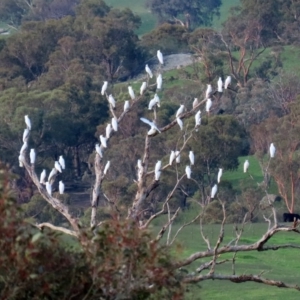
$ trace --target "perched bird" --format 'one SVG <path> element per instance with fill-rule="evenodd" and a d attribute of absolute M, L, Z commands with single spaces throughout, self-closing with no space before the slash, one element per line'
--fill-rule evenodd
<path fill-rule="evenodd" d="M 164 64 L 163 59 L 163 55 L 160 50 L 157 50 L 157 57 L 159 61 L 159 63 L 163 65 Z"/>
<path fill-rule="evenodd" d="M 148 120 L 148 119 L 141 117 L 143 118 L 140 118 L 141 121 L 149 125 L 150 127 L 151 125 L 151 129 L 148 131 L 148 135 L 153 135 L 157 130 L 160 134 L 161 132 L 158 128 L 155 123 Z"/>
<path fill-rule="evenodd" d="M 206 102 L 206 112 L 210 112 L 210 109 L 212 105 L 212 101 L 209 97 Z"/>
<path fill-rule="evenodd" d="M 154 77 L 153 76 L 153 74 L 151 70 L 148 65 L 147 63 L 145 66 L 145 69 L 150 78 Z"/>
<path fill-rule="evenodd" d="M 158 161 L 157 162 L 155 166 L 155 172 L 156 172 L 160 171 L 161 167 L 161 163 L 162 164 L 160 160 Z"/>
<path fill-rule="evenodd" d="M 157 89 L 161 89 L 162 87 L 162 75 L 160 74 L 158 74 L 156 82 L 157 82 Z"/>
<path fill-rule="evenodd" d="M 109 122 L 106 127 L 106 138 L 109 139 L 110 137 L 110 135 L 112 131 L 112 126 Z"/>
<path fill-rule="evenodd" d="M 176 118 L 180 116 L 184 111 L 185 110 L 185 106 L 184 105 L 180 105 L 180 106 L 176 113 Z"/>
<path fill-rule="evenodd" d="M 18 158 L 19 162 L 19 165 L 20 167 L 24 167 L 23 161 L 25 158 L 23 154 L 21 153 Z"/>
<path fill-rule="evenodd" d="M 195 115 L 195 127 L 202 125 L 201 124 L 201 111 L 199 110 Z"/>
<path fill-rule="evenodd" d="M 227 77 L 224 84 L 224 87 L 226 90 L 231 83 L 231 76 L 227 76 Z"/>
<path fill-rule="evenodd" d="M 27 127 L 28 130 L 31 130 L 31 122 L 28 116 L 29 115 L 25 115 L 24 117 L 25 121 L 25 123 Z"/>
<path fill-rule="evenodd" d="M 64 194 L 65 186 L 63 182 L 61 181 L 59 181 L 59 194 Z"/>
<path fill-rule="evenodd" d="M 62 173 L 62 169 L 61 166 L 58 161 L 55 161 L 54 166 L 55 168 L 58 172 Z"/>
<path fill-rule="evenodd" d="M 140 88 L 140 95 L 144 95 L 143 94 L 147 87 L 147 83 L 145 82 L 143 82 Z"/>
<path fill-rule="evenodd" d="M 170 157 L 169 159 L 169 163 L 171 166 L 175 158 L 175 151 L 171 151 Z"/>
<path fill-rule="evenodd" d="M 23 139 L 23 143 L 24 143 L 28 141 L 29 131 L 27 127 L 25 130 L 24 128 L 23 136 L 22 141 Z"/>
<path fill-rule="evenodd" d="M 197 105 L 199 104 L 198 99 L 199 98 L 194 98 L 193 105 L 192 103 L 193 109 L 196 108 Z"/>
<path fill-rule="evenodd" d="M 207 84 L 206 95 L 206 99 L 208 99 L 212 92 L 212 88 L 211 84 Z"/>
<path fill-rule="evenodd" d="M 271 143 L 270 146 L 269 150 L 270 152 L 270 157 L 272 158 L 276 157 L 275 156 L 276 149 L 273 143 Z"/>
<path fill-rule="evenodd" d="M 155 166 L 155 180 L 158 181 L 160 177 L 161 173 L 161 161 L 157 161 L 156 165 Z"/>
<path fill-rule="evenodd" d="M 157 171 L 156 173 L 155 171 L 155 180 L 158 181 L 161 175 L 161 171 Z"/>
<path fill-rule="evenodd" d="M 191 177 L 191 170 L 190 166 L 186 166 L 185 171 L 188 179 L 192 178 Z"/>
<path fill-rule="evenodd" d="M 218 186 L 217 188 L 217 184 L 214 184 L 214 185 L 211 190 L 211 198 L 214 198 L 217 192 Z"/>
<path fill-rule="evenodd" d="M 46 175 L 46 171 L 44 168 L 40 175 L 40 182 L 41 184 L 45 184 Z"/>
<path fill-rule="evenodd" d="M 115 108 L 115 103 L 116 103 L 114 98 L 113 97 L 111 93 L 108 98 L 108 100 L 112 107 Z"/>
<path fill-rule="evenodd" d="M 223 173 L 223 169 L 221 168 L 219 168 L 218 175 L 217 176 L 217 180 L 219 184 Z"/>
<path fill-rule="evenodd" d="M 219 93 L 223 92 L 223 84 L 222 79 L 223 78 L 219 77 L 218 81 L 217 85 L 218 83 L 218 92 L 221 92 Z"/>
<path fill-rule="evenodd" d="M 102 136 L 104 135 L 99 135 L 101 136 L 98 138 L 100 138 L 101 146 L 104 146 L 102 147 L 107 148 L 107 141 L 106 137 Z"/>
<path fill-rule="evenodd" d="M 244 168 L 244 173 L 246 173 L 249 167 L 249 162 L 247 159 L 244 163 L 243 170 Z"/>
<path fill-rule="evenodd" d="M 106 165 L 105 166 L 104 171 L 103 172 L 105 176 L 110 166 L 110 161 L 107 161 Z"/>
<path fill-rule="evenodd" d="M 107 81 L 104 81 L 103 86 L 102 84 L 101 94 L 104 95 L 107 89 L 108 83 Z"/>
<path fill-rule="evenodd" d="M 59 157 L 59 163 L 62 169 L 65 169 L 65 161 L 62 155 L 60 156 Z"/>
<path fill-rule="evenodd" d="M 150 100 L 148 108 L 150 110 L 154 108 L 156 106 L 154 105 L 160 106 L 160 100 L 157 94 L 155 94 L 154 98 Z"/>
<path fill-rule="evenodd" d="M 130 104 L 128 100 L 126 100 L 124 104 L 124 112 L 128 111 L 130 107 Z"/>
<path fill-rule="evenodd" d="M 52 187 L 49 181 L 46 182 L 46 188 L 47 192 L 51 197 L 52 193 Z"/>
<path fill-rule="evenodd" d="M 22 146 L 20 150 L 20 154 L 24 154 L 22 153 L 27 149 L 28 145 L 27 141 L 25 141 Z"/>
<path fill-rule="evenodd" d="M 100 146 L 98 145 L 100 144 L 96 144 L 95 147 L 96 151 L 101 158 L 103 157 L 102 151 Z"/>
<path fill-rule="evenodd" d="M 176 159 L 176 163 L 180 163 L 180 151 L 177 151 L 176 149 L 175 153 Z"/>
<path fill-rule="evenodd" d="M 112 127 L 115 132 L 119 131 L 118 130 L 118 123 L 116 118 L 114 117 L 113 116 L 112 120 L 111 124 L 112 122 Z"/>
<path fill-rule="evenodd" d="M 30 152 L 29 157 L 30 155 L 30 163 L 33 164 L 35 163 L 36 158 L 36 154 L 34 149 L 31 149 Z"/>
<path fill-rule="evenodd" d="M 193 151 L 189 151 L 189 157 L 191 166 L 192 165 L 194 165 L 194 160 L 195 160 Z"/>
<path fill-rule="evenodd" d="M 135 98 L 135 94 L 132 87 L 130 86 L 128 86 L 128 91 L 131 98 L 133 101 Z"/>
<path fill-rule="evenodd" d="M 182 131 L 183 129 L 183 121 L 179 118 L 177 117 L 176 119 L 179 126 Z"/>
<path fill-rule="evenodd" d="M 53 168 L 50 173 L 48 177 L 48 182 L 50 182 L 50 181 L 57 173 L 57 169 L 55 168 Z"/>

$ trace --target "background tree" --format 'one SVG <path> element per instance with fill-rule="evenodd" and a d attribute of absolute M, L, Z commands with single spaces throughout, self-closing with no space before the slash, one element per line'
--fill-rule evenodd
<path fill-rule="evenodd" d="M 210 25 L 213 17 L 219 15 L 219 8 L 221 5 L 221 0 L 211 0 L 203 2 L 204 1 L 194 0 L 181 1 L 177 0 L 147 0 L 147 5 L 155 15 L 157 15 L 160 22 L 165 21 L 169 19 L 174 22 L 178 23 L 186 28 L 195 27 L 198 25 Z"/>

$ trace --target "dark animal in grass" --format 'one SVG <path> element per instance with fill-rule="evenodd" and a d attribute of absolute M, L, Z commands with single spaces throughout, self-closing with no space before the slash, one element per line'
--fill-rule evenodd
<path fill-rule="evenodd" d="M 295 220 L 293 219 L 300 220 L 300 215 L 298 214 L 287 213 L 283 213 L 283 221 L 286 222 L 292 222 Z"/>

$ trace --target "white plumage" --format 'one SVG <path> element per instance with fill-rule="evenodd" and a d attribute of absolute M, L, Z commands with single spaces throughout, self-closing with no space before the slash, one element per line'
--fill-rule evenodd
<path fill-rule="evenodd" d="M 211 190 L 211 198 L 214 198 L 216 194 L 218 189 L 217 184 L 214 184 L 214 185 Z"/>
<path fill-rule="evenodd" d="M 218 81 L 217 85 L 218 83 L 218 92 L 221 92 L 219 93 L 223 92 L 223 84 L 222 79 L 223 78 L 219 77 Z"/>
<path fill-rule="evenodd" d="M 171 151 L 170 157 L 169 159 L 169 163 L 171 166 L 175 158 L 175 151 Z"/>
<path fill-rule="evenodd" d="M 126 100 L 124 104 L 124 112 L 128 111 L 130 107 L 130 104 L 128 100 Z"/>
<path fill-rule="evenodd" d="M 131 98 L 133 101 L 135 98 L 135 94 L 132 87 L 130 86 L 128 86 L 128 91 Z"/>
<path fill-rule="evenodd" d="M 59 157 L 59 163 L 62 169 L 65 169 L 65 161 L 62 155 L 60 156 Z"/>
<path fill-rule="evenodd" d="M 23 143 L 24 143 L 28 141 L 29 131 L 27 127 L 25 130 L 24 128 L 23 136 L 22 141 L 23 139 Z"/>
<path fill-rule="evenodd" d="M 224 87 L 226 90 L 231 83 L 231 76 L 227 76 L 227 77 L 224 84 Z"/>
<path fill-rule="evenodd" d="M 151 125 L 151 129 L 148 131 L 148 135 L 151 135 L 154 134 L 157 130 L 160 134 L 161 132 L 158 128 L 155 123 L 148 120 L 148 119 L 141 117 L 143 118 L 140 118 L 141 121 L 149 125 L 150 127 Z"/>
<path fill-rule="evenodd" d="M 46 171 L 44 168 L 40 175 L 40 182 L 41 184 L 45 184 L 46 175 Z"/>
<path fill-rule="evenodd" d="M 112 127 L 115 132 L 119 131 L 118 130 L 118 123 L 116 118 L 114 116 L 112 119 Z"/>
<path fill-rule="evenodd" d="M 212 93 L 212 88 L 211 84 L 207 84 L 206 95 L 206 99 L 208 99 L 209 98 L 211 93 Z"/>
<path fill-rule="evenodd" d="M 108 98 L 108 100 L 112 107 L 115 108 L 115 103 L 116 103 L 114 98 L 113 97 L 111 93 Z"/>
<path fill-rule="evenodd" d="M 140 88 L 140 95 L 144 95 L 143 94 L 147 87 L 147 83 L 145 82 L 143 82 Z"/>
<path fill-rule="evenodd" d="M 212 105 L 212 101 L 209 97 L 206 102 L 206 112 L 209 112 Z"/>
<path fill-rule="evenodd" d="M 150 100 L 148 108 L 150 110 L 154 108 L 156 106 L 154 105 L 160 106 L 160 100 L 157 94 L 155 94 L 154 98 Z"/>
<path fill-rule="evenodd" d="M 62 173 L 62 170 L 60 165 L 58 161 L 55 161 L 54 166 L 55 168 L 58 172 Z"/>
<path fill-rule="evenodd" d="M 101 146 L 104 146 L 102 147 L 107 148 L 107 141 L 106 137 L 102 136 L 104 135 L 99 135 L 101 136 L 98 138 L 100 138 Z"/>
<path fill-rule="evenodd" d="M 183 129 L 183 121 L 179 118 L 177 117 L 176 119 L 179 126 L 182 131 Z"/>
<path fill-rule="evenodd" d="M 189 151 L 189 157 L 191 166 L 192 165 L 194 165 L 194 160 L 195 160 L 193 151 Z"/>
<path fill-rule="evenodd" d="M 51 197 L 52 193 L 52 187 L 49 181 L 46 182 L 46 188 L 47 192 Z"/>
<path fill-rule="evenodd" d="M 105 166 L 104 171 L 103 172 L 105 176 L 110 166 L 110 161 L 107 161 L 106 165 Z"/>
<path fill-rule="evenodd" d="M 184 111 L 185 107 L 184 105 L 180 105 L 180 106 L 176 113 L 176 118 L 180 116 Z"/>
<path fill-rule="evenodd" d="M 24 155 L 22 154 L 20 154 L 18 158 L 19 162 L 19 166 L 22 167 L 24 167 L 23 161 L 24 159 Z"/>
<path fill-rule="evenodd" d="M 96 143 L 95 148 L 95 149 L 98 154 L 102 159 L 103 156 L 102 151 L 98 143 L 97 145 Z"/>
<path fill-rule="evenodd" d="M 193 109 L 199 104 L 198 102 L 198 98 L 194 98 L 193 105 L 192 103 Z"/>
<path fill-rule="evenodd" d="M 186 166 L 185 171 L 188 179 L 192 178 L 191 177 L 191 170 L 190 166 Z"/>
<path fill-rule="evenodd" d="M 221 168 L 219 168 L 218 175 L 217 176 L 217 180 L 219 184 L 223 173 L 223 169 Z"/>
<path fill-rule="evenodd" d="M 156 173 L 155 171 L 155 180 L 158 181 L 161 175 L 161 171 L 157 171 Z"/>
<path fill-rule="evenodd" d="M 29 115 L 25 115 L 24 117 L 25 121 L 25 123 L 27 127 L 28 130 L 31 130 L 31 121 L 29 117 L 27 116 Z"/>
<path fill-rule="evenodd" d="M 61 181 L 59 181 L 59 194 L 64 194 L 65 186 L 63 182 Z"/>
<path fill-rule="evenodd" d="M 20 150 L 20 154 L 24 154 L 22 153 L 27 149 L 28 145 L 27 141 L 25 141 L 22 146 Z"/>
<path fill-rule="evenodd" d="M 53 168 L 50 173 L 48 177 L 48 178 L 49 183 L 50 181 L 57 173 L 57 172 L 56 168 Z"/>
<path fill-rule="evenodd" d="M 157 50 L 157 57 L 159 61 L 159 63 L 163 65 L 164 64 L 163 59 L 163 55 L 160 50 Z"/>
<path fill-rule="evenodd" d="M 156 172 L 160 171 L 161 167 L 161 161 L 160 160 L 158 161 L 157 162 L 155 166 L 155 172 Z"/>
<path fill-rule="evenodd" d="M 106 127 L 106 138 L 109 139 L 110 137 L 110 135 L 112 131 L 112 126 L 109 122 Z"/>
<path fill-rule="evenodd" d="M 103 86 L 102 84 L 101 94 L 104 95 L 107 89 L 108 83 L 107 81 L 104 81 Z"/>
<path fill-rule="evenodd" d="M 201 124 L 201 111 L 199 110 L 195 115 L 195 127 L 202 125 Z"/>
<path fill-rule="evenodd" d="M 176 163 L 180 163 L 180 151 L 176 150 L 175 153 L 176 159 Z"/>
<path fill-rule="evenodd" d="M 157 89 L 161 89 L 162 87 L 162 75 L 160 74 L 158 74 L 156 82 L 157 84 Z"/>
<path fill-rule="evenodd" d="M 31 149 L 30 152 L 29 157 L 30 155 L 30 163 L 33 164 L 35 163 L 36 158 L 36 154 L 34 149 Z"/>
<path fill-rule="evenodd" d="M 274 158 L 276 150 L 276 149 L 273 143 L 271 143 L 270 146 L 269 150 L 270 154 L 270 157 L 273 158 Z"/>
<path fill-rule="evenodd" d="M 145 66 L 145 69 L 150 78 L 154 77 L 153 76 L 153 74 L 151 70 L 148 65 L 147 63 Z"/>
<path fill-rule="evenodd" d="M 244 163 L 243 169 L 244 171 L 244 173 L 246 173 L 249 167 L 249 162 L 247 159 Z"/>

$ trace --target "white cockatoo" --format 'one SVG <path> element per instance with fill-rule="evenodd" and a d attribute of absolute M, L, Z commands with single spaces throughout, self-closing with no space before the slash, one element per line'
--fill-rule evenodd
<path fill-rule="evenodd" d="M 176 113 L 176 118 L 180 116 L 184 111 L 185 110 L 185 106 L 184 105 L 180 105 L 180 106 Z"/>
<path fill-rule="evenodd" d="M 113 96 L 112 95 L 111 93 L 108 97 L 108 101 L 113 108 L 115 108 L 116 101 L 115 100 Z"/>
<path fill-rule="evenodd" d="M 189 157 L 191 166 L 192 165 L 194 165 L 194 162 L 195 160 L 193 151 L 189 151 Z"/>
<path fill-rule="evenodd" d="M 104 135 L 99 135 L 101 136 L 98 138 L 100 138 L 101 146 L 104 146 L 102 147 L 107 148 L 107 141 L 106 137 L 102 136 Z"/>
<path fill-rule="evenodd" d="M 126 100 L 124 104 L 124 112 L 127 112 L 129 110 L 130 106 L 130 104 L 128 100 Z"/>
<path fill-rule="evenodd" d="M 162 66 L 164 63 L 163 59 L 163 55 L 160 50 L 157 50 L 157 57 L 159 61 L 159 62 Z"/>
<path fill-rule="evenodd" d="M 244 163 L 243 169 L 244 173 L 246 173 L 249 167 L 249 162 L 247 159 Z"/>
<path fill-rule="evenodd" d="M 65 169 L 65 161 L 62 155 L 60 155 L 59 158 L 59 163 L 62 169 Z"/>
<path fill-rule="evenodd" d="M 190 166 L 186 166 L 185 171 L 188 179 L 192 178 L 191 177 L 191 170 Z"/>
<path fill-rule="evenodd" d="M 270 154 L 270 157 L 272 158 L 276 157 L 275 156 L 276 149 L 273 143 L 271 143 L 270 146 L 269 150 Z"/>
<path fill-rule="evenodd" d="M 176 163 L 180 163 L 180 152 L 181 151 L 177 150 L 175 152 L 176 159 Z"/>
<path fill-rule="evenodd" d="M 40 175 L 40 182 L 41 184 L 45 184 L 46 175 L 46 171 L 44 168 Z"/>
<path fill-rule="evenodd" d="M 25 115 L 24 117 L 25 121 L 25 123 L 27 127 L 28 130 L 31 130 L 31 121 L 29 117 L 27 116 L 29 115 Z"/>
<path fill-rule="evenodd" d="M 147 63 L 145 66 L 145 69 L 150 78 L 154 77 L 153 76 L 153 74 L 151 70 L 148 65 Z"/>
<path fill-rule="evenodd" d="M 58 172 L 62 173 L 62 169 L 61 166 L 58 161 L 55 161 L 54 166 L 54 167 Z"/>
<path fill-rule="evenodd" d="M 59 194 L 64 194 L 65 186 L 63 182 L 64 181 L 59 181 Z"/>
<path fill-rule="evenodd" d="M 108 170 L 110 166 L 110 161 L 107 161 L 106 166 L 105 164 L 104 172 L 103 170 L 104 175 L 106 175 Z"/>
<path fill-rule="evenodd" d="M 218 92 L 221 92 L 219 93 L 223 92 L 223 84 L 222 79 L 223 78 L 219 77 L 218 81 L 217 85 L 218 83 Z"/>
<path fill-rule="evenodd" d="M 101 93 L 103 95 L 104 95 L 106 91 L 108 86 L 108 82 L 106 81 L 105 80 L 102 86 Z"/>
<path fill-rule="evenodd" d="M 217 180 L 219 184 L 223 173 L 223 169 L 221 168 L 219 168 L 218 175 L 217 176 Z"/>
<path fill-rule="evenodd" d="M 161 89 L 162 87 L 162 75 L 160 74 L 158 74 L 156 81 L 157 85 L 157 89 Z"/>
<path fill-rule="evenodd" d="M 46 188 L 47 192 L 51 197 L 52 193 L 52 187 L 50 182 L 48 180 L 46 183 Z"/>
<path fill-rule="evenodd" d="M 147 87 L 147 83 L 145 82 L 143 82 L 140 88 L 140 95 L 144 95 L 143 94 Z"/>
<path fill-rule="evenodd" d="M 35 163 L 36 158 L 36 154 L 34 149 L 31 149 L 30 152 L 29 157 L 30 155 L 30 163 L 33 164 Z"/>
<path fill-rule="evenodd" d="M 231 83 L 231 76 L 227 76 L 227 77 L 224 84 L 224 87 L 226 90 Z"/>
<path fill-rule="evenodd" d="M 214 184 L 214 185 L 211 190 L 211 198 L 214 198 L 216 194 L 218 189 L 217 184 Z"/>
<path fill-rule="evenodd" d="M 169 163 L 171 166 L 175 158 L 175 151 L 172 150 L 170 156 L 169 161 Z"/>
<path fill-rule="evenodd" d="M 133 101 L 135 98 L 135 94 L 132 87 L 130 86 L 128 86 L 128 91 L 131 98 Z"/>
<path fill-rule="evenodd" d="M 113 117 L 111 122 L 113 130 L 116 132 L 118 131 L 118 123 L 116 118 L 114 117 Z"/>
<path fill-rule="evenodd" d="M 206 102 L 206 112 L 210 112 L 210 109 L 212 105 L 212 101 L 209 97 Z"/>

